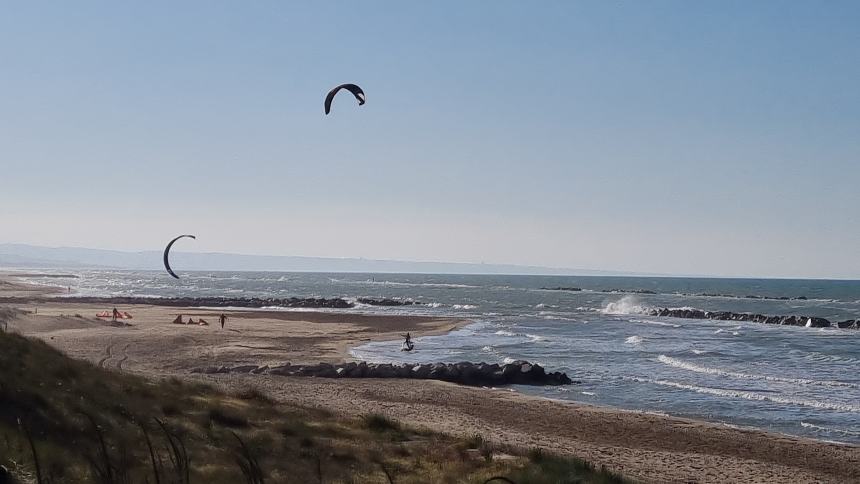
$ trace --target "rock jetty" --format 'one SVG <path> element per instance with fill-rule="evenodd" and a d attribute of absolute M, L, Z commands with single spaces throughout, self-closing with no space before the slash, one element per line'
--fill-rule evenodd
<path fill-rule="evenodd" d="M 371 298 L 361 297 L 356 300 L 360 303 L 368 305 L 377 306 L 402 306 L 421 305 L 422 303 L 416 301 L 405 299 L 397 299 L 387 298 L 377 299 Z"/>
<path fill-rule="evenodd" d="M 0 303 L 41 302 L 58 302 L 111 305 L 149 305 L 179 307 L 228 307 L 251 308 L 274 307 L 327 308 L 345 309 L 354 307 L 353 303 L 341 298 L 265 298 L 191 297 L 100 297 L 73 296 L 69 297 L 42 297 L 30 298 L 4 297 L 0 298 Z"/>
<path fill-rule="evenodd" d="M 860 319 L 832 322 L 824 318 L 816 317 L 791 315 L 785 316 L 778 316 L 749 313 L 739 313 L 727 311 L 710 311 L 688 308 L 660 308 L 650 310 L 648 314 L 652 316 L 692 319 L 703 319 L 733 321 L 743 321 L 779 325 L 801 326 L 814 328 L 835 327 L 846 329 L 860 329 Z"/>
<path fill-rule="evenodd" d="M 224 297 L 146 297 L 126 296 L 104 297 L 74 296 L 64 297 L 0 297 L 0 303 L 61 302 L 91 304 L 118 305 L 149 305 L 179 307 L 227 307 L 250 308 L 276 307 L 295 308 L 327 308 L 346 309 L 355 307 L 354 302 L 341 298 L 300 298 L 296 297 L 286 298 L 266 298 L 250 297 L 246 298 Z M 357 299 L 358 303 L 376 306 L 401 306 L 420 305 L 420 302 L 404 299 L 383 298 L 379 299 L 362 297 Z"/>
<path fill-rule="evenodd" d="M 459 363 L 405 364 L 381 364 L 362 362 L 352 362 L 334 365 L 326 362 L 312 365 L 292 365 L 288 363 L 276 367 L 249 365 L 234 367 L 208 367 L 193 369 L 192 373 L 214 374 L 227 373 L 261 374 L 326 378 L 386 378 L 431 379 L 473 386 L 497 386 L 514 384 L 527 385 L 563 385 L 575 383 L 564 373 L 558 372 L 547 373 L 540 365 L 521 360 L 502 365 L 496 364 L 463 362 Z"/>

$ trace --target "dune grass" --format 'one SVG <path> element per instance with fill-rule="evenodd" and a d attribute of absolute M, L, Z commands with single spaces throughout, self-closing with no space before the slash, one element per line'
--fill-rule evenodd
<path fill-rule="evenodd" d="M 90 482 L 101 484 L 270 483 L 482 483 L 496 475 L 517 483 L 616 483 L 622 480 L 577 460 L 554 457 L 540 452 L 522 452 L 506 459 L 493 459 L 494 449 L 480 437 L 461 439 L 410 429 L 378 413 L 355 419 L 338 418 L 323 411 L 280 404 L 250 387 L 226 393 L 204 384 L 183 382 L 174 378 L 155 381 L 94 366 L 87 362 L 70 359 L 41 341 L 0 332 L 0 463 L 20 482 L 47 484 Z M 482 448 L 477 459 L 469 448 Z"/>

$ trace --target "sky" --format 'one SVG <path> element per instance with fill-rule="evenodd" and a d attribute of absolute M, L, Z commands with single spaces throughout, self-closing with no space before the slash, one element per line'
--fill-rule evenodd
<path fill-rule="evenodd" d="M 860 278 L 860 2 L 557 1 L 527 2 L 477 0 L 469 2 L 216 2 L 9 2 L 0 16 L 0 242 L 131 250 L 158 249 L 176 233 L 197 234 L 192 250 L 262 254 L 518 264 L 655 273 L 771 277 Z M 336 98 L 330 116 L 323 114 L 323 99 L 329 88 L 347 81 L 363 86 L 368 102 L 360 107 L 345 91 Z"/>

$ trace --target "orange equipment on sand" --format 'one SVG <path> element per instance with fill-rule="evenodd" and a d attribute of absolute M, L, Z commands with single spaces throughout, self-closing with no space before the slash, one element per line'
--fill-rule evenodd
<path fill-rule="evenodd" d="M 96 314 L 96 317 L 101 318 L 113 318 L 113 315 L 111 311 L 103 311 Z M 131 313 L 119 311 L 117 317 L 119 319 L 133 319 Z"/>

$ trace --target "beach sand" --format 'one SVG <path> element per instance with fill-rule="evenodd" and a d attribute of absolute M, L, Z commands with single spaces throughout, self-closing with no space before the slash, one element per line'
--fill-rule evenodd
<path fill-rule="evenodd" d="M 219 310 L 162 307 L 145 305 L 118 307 L 132 314 L 131 326 L 119 327 L 94 317 L 97 312 L 112 308 L 82 304 L 52 302 L 8 305 L 27 311 L 10 320 L 9 329 L 44 340 L 75 358 L 86 359 L 99 365 L 154 377 L 177 376 L 188 379 L 202 379 L 222 387 L 255 386 L 283 402 L 321 407 L 352 418 L 371 412 L 382 413 L 410 425 L 461 435 L 479 434 L 498 444 L 540 448 L 577 456 L 642 482 L 713 483 L 740 482 L 860 482 L 860 446 L 842 445 L 684 419 L 530 397 L 505 389 L 469 388 L 436 381 L 302 378 L 265 375 L 190 375 L 191 368 L 220 365 L 338 362 L 350 359 L 348 348 L 372 340 L 389 340 L 399 346 L 402 333 L 409 331 L 415 336 L 442 333 L 468 324 L 468 320 L 404 316 L 376 316 L 339 312 L 245 310 L 225 312 L 229 318 L 223 331 L 218 324 Z M 25 286 L 6 277 L 0 288 L 0 296 L 33 296 L 51 289 Z M 208 321 L 209 327 L 170 324 L 178 314 Z"/>

